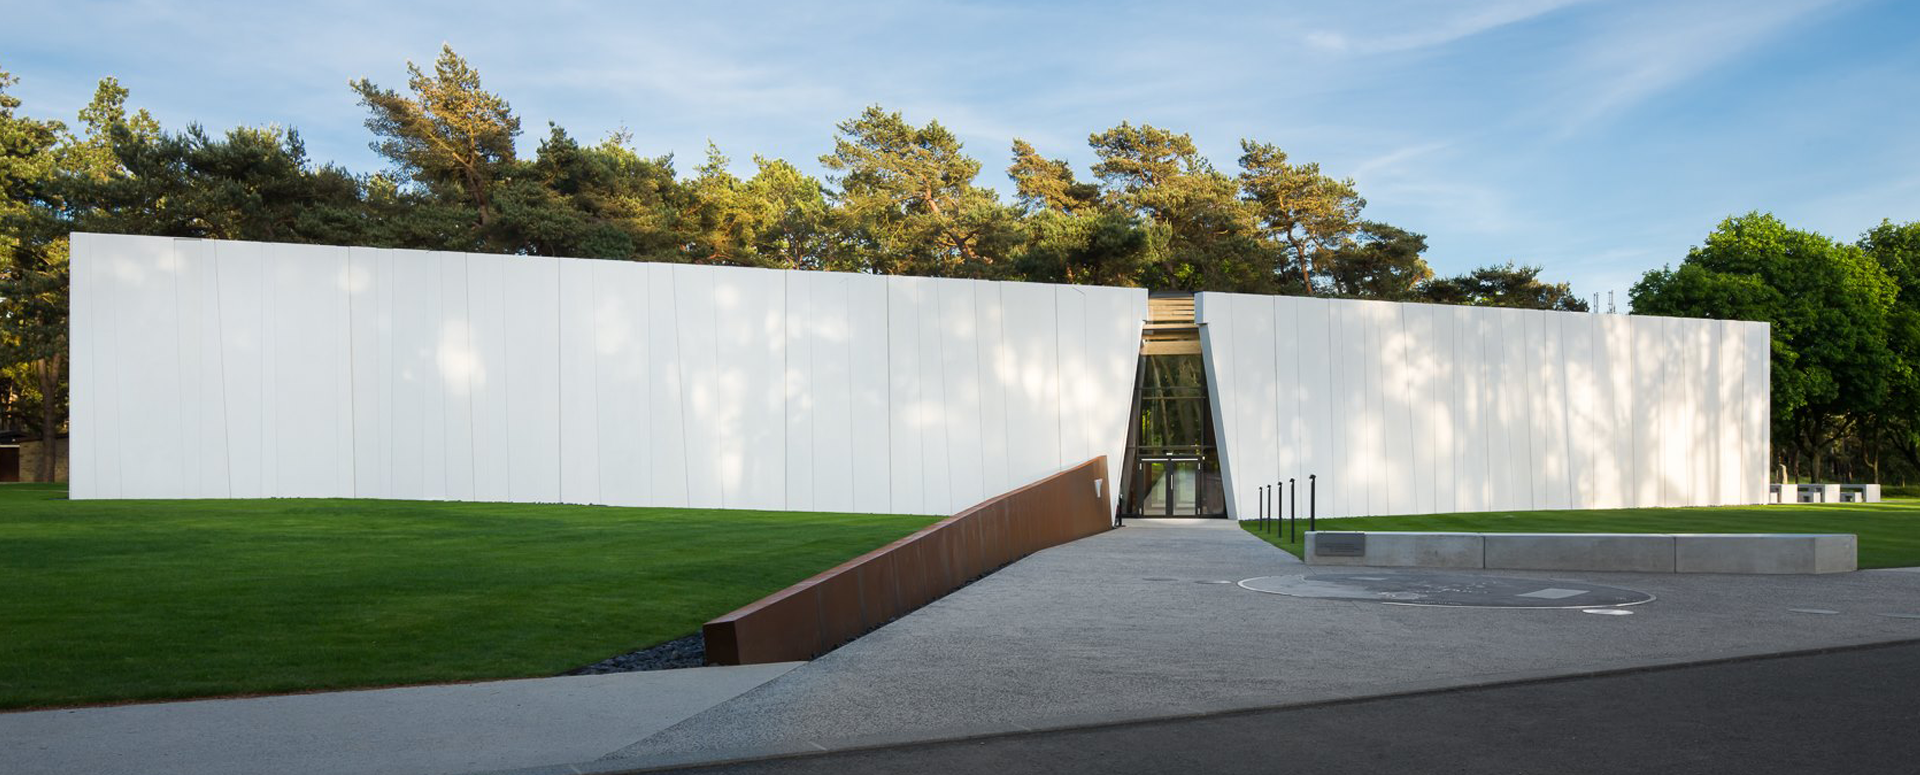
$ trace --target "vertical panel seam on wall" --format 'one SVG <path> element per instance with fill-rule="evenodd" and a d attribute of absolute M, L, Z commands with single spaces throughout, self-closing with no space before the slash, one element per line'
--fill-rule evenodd
<path fill-rule="evenodd" d="M 557 259 L 543 259 L 535 258 L 534 261 L 546 260 L 553 261 L 553 275 L 555 279 L 555 300 L 556 304 L 553 378 L 557 402 L 564 403 L 564 375 L 562 351 L 564 347 L 565 315 L 565 305 L 563 295 L 564 280 Z M 556 438 L 555 470 L 556 502 L 566 502 L 565 484 L 566 444 L 562 436 L 565 432 L 565 424 L 562 420 L 562 406 L 556 405 L 554 433 Z"/>
<path fill-rule="evenodd" d="M 1734 333 L 1733 341 L 1737 344 L 1740 358 L 1733 366 L 1739 370 L 1732 392 L 1736 402 L 1730 413 L 1727 407 L 1721 407 L 1722 416 L 1732 413 L 1734 419 L 1731 430 L 1722 426 L 1719 431 L 1732 434 L 1734 479 L 1735 493 L 1722 493 L 1722 501 L 1728 505 L 1742 505 L 1751 503 L 1756 485 L 1745 478 L 1748 474 L 1746 468 L 1745 412 L 1742 399 L 1748 395 L 1745 386 L 1747 353 L 1745 333 L 1740 323 L 1734 322 L 1723 322 L 1719 333 L 1723 339 L 1722 354 L 1724 359 L 1726 345 L 1724 340 L 1729 329 Z M 1719 467 L 1724 471 L 1729 465 L 1724 459 Z M 1725 375 L 1729 367 L 1722 365 L 1721 376 Z M 1722 457 L 1726 452 L 1726 443 L 1721 445 Z"/>
<path fill-rule="evenodd" d="M 788 454 L 793 450 L 788 446 L 791 442 L 790 425 L 794 420 L 794 383 L 791 361 L 793 347 L 791 321 L 794 316 L 792 286 L 794 277 L 782 272 L 778 278 L 782 297 L 781 314 L 781 361 L 779 402 L 781 407 L 782 447 Z M 790 454 L 783 456 L 779 474 L 783 482 L 790 485 L 794 477 L 795 461 Z M 779 509 L 791 510 L 793 487 L 782 485 Z M 817 453 L 809 437 L 807 451 L 810 459 L 817 459 Z M 813 485 L 813 470 L 807 470 L 808 492 L 816 489 Z M 802 314 L 813 311 L 810 292 L 808 307 Z"/>
<path fill-rule="evenodd" d="M 681 420 L 681 454 L 685 455 L 688 444 L 687 438 L 690 430 L 686 421 L 686 408 L 688 388 L 685 378 L 687 357 L 680 345 L 679 336 L 679 329 L 683 322 L 678 312 L 678 286 L 681 272 L 667 266 L 665 273 L 669 281 L 668 295 L 671 308 L 671 318 L 674 326 L 675 364 L 680 376 L 676 410 Z M 684 502 L 691 506 L 691 475 L 692 465 L 681 464 L 683 475 L 683 494 Z"/>
<path fill-rule="evenodd" d="M 278 468 L 276 459 L 273 469 L 275 482 L 268 483 L 264 461 L 275 457 L 268 448 L 267 439 L 268 428 L 277 420 L 277 412 L 269 412 L 268 388 L 274 363 L 269 357 L 272 351 L 272 323 L 268 315 L 268 298 L 271 270 L 269 253 L 262 257 L 259 274 L 260 286 L 256 299 L 260 306 L 261 366 L 259 375 L 261 400 L 259 409 L 261 414 L 259 425 L 259 452 L 262 462 L 259 497 L 276 497 L 278 493 Z"/>
<path fill-rule="evenodd" d="M 585 335 L 589 338 L 587 349 L 591 362 L 587 371 L 590 376 L 588 380 L 592 398 L 592 410 L 589 416 L 595 430 L 592 446 L 592 464 L 589 468 L 594 486 L 592 503 L 603 504 L 608 500 L 605 496 L 605 483 L 600 475 L 602 468 L 601 457 L 603 453 L 599 434 L 605 429 L 600 420 L 601 405 L 599 390 L 599 369 L 601 353 L 596 340 L 598 327 L 593 323 L 598 309 L 598 289 L 600 284 L 595 281 L 594 265 L 590 263 L 584 265 L 588 281 L 588 304 L 587 315 L 588 327 Z"/>
<path fill-rule="evenodd" d="M 1274 388 L 1273 410 L 1274 416 L 1273 420 L 1275 433 L 1274 464 L 1268 473 L 1279 478 L 1284 473 L 1280 465 L 1280 447 L 1286 443 L 1285 434 L 1282 428 L 1286 414 L 1282 407 L 1283 401 L 1280 376 L 1284 368 L 1280 351 L 1280 343 L 1282 334 L 1280 320 L 1282 303 L 1279 295 L 1267 298 L 1266 303 L 1270 311 L 1271 336 L 1270 349 L 1272 353 L 1274 366 L 1272 376 Z M 1293 305 L 1287 303 L 1288 310 L 1294 310 Z"/>
<path fill-rule="evenodd" d="M 232 451 L 228 433 L 232 421 L 228 400 L 224 345 L 225 334 L 223 297 L 219 271 L 219 245 L 209 243 L 213 277 L 216 340 L 214 346 L 219 362 L 219 376 L 221 384 L 222 443 L 229 448 L 226 457 L 225 472 L 227 483 L 227 497 L 232 497 Z"/>
<path fill-rule="evenodd" d="M 983 281 L 980 285 L 973 287 L 967 312 L 974 322 L 973 356 L 975 363 L 976 396 L 974 421 L 977 427 L 982 429 L 976 447 L 980 461 L 979 472 L 983 495 L 990 497 L 995 495 L 987 484 L 989 480 L 987 457 L 988 442 L 985 431 L 987 415 L 986 404 L 987 385 L 996 381 L 990 378 L 991 364 L 981 362 L 981 347 L 985 340 L 984 330 L 980 325 L 979 315 L 981 286 L 992 290 L 993 295 L 998 296 L 998 285 L 990 281 Z"/>
<path fill-rule="evenodd" d="M 1337 315 L 1333 304 L 1329 302 L 1324 304 L 1327 322 L 1326 328 L 1327 334 L 1328 358 L 1325 363 L 1327 391 L 1326 396 L 1330 402 L 1342 400 L 1334 392 L 1335 387 L 1334 359 L 1338 357 L 1338 351 L 1335 347 L 1334 336 Z M 1328 411 L 1328 461 L 1337 466 L 1339 462 L 1338 454 L 1346 451 L 1343 445 L 1336 447 L 1334 442 L 1341 432 L 1333 427 L 1332 418 L 1340 416 L 1340 412 Z M 1306 472 L 1310 482 L 1310 516 L 1317 508 L 1317 477 L 1316 472 Z M 1348 514 L 1342 513 L 1329 516 L 1344 516 Z"/>
<path fill-rule="evenodd" d="M 945 324 L 942 286 L 948 282 L 965 282 L 961 280 L 937 280 L 927 284 L 933 293 L 932 305 L 934 318 L 938 323 L 935 328 L 938 352 L 936 356 L 940 373 L 942 442 L 944 448 L 942 456 L 946 462 L 944 474 L 946 481 L 946 502 L 938 513 L 951 514 L 964 507 L 955 505 L 955 489 L 953 455 L 954 428 L 947 424 L 948 416 L 947 411 L 952 401 L 950 376 L 947 372 L 947 349 L 951 336 Z M 923 491 L 931 491 L 926 480 L 930 473 L 924 463 L 926 455 L 923 451 Z"/>
<path fill-rule="evenodd" d="M 175 269 L 172 273 L 174 304 L 174 327 L 173 336 L 176 360 L 175 379 L 178 402 L 171 408 L 178 434 L 177 439 L 184 439 L 189 432 L 181 418 L 182 410 L 192 398 L 188 396 L 185 381 L 185 353 L 181 346 L 182 322 L 184 306 L 181 299 L 181 253 L 177 250 L 179 239 L 167 240 L 166 246 Z M 186 455 L 176 455 L 174 462 L 180 465 L 176 480 L 176 492 L 182 492 L 188 483 Z M 48 431 L 44 454 L 57 455 L 57 433 Z"/>
<path fill-rule="evenodd" d="M 707 371 L 710 382 L 708 388 L 718 394 L 721 390 L 722 374 L 720 352 L 725 338 L 719 324 L 720 310 L 719 295 L 720 279 L 717 271 L 709 270 L 705 287 L 710 317 L 707 328 L 714 336 L 713 349 L 703 355 L 712 358 L 713 368 Z M 715 471 L 715 482 L 721 509 L 734 508 L 730 503 L 727 478 L 724 468 Z M 724 452 L 719 441 L 725 437 L 716 432 L 711 439 L 716 442 L 710 453 L 719 458 Z M 713 413 L 716 422 L 726 414 L 717 408 Z M 744 448 L 744 438 L 741 442 Z"/>
<path fill-rule="evenodd" d="M 781 359 L 780 392 L 781 420 L 779 424 L 782 437 L 779 448 L 783 453 L 781 469 L 778 473 L 781 484 L 779 508 L 786 511 L 790 506 L 792 495 L 788 486 L 793 461 L 785 457 L 790 442 L 791 386 L 790 358 L 792 347 L 789 326 L 792 316 L 790 286 L 789 277 L 780 277 L 780 315 L 781 331 L 779 341 Z M 810 492 L 813 472 L 809 470 L 808 475 Z M 811 439 L 808 447 L 811 451 Z"/>
<path fill-rule="evenodd" d="M 1419 457 L 1415 450 L 1418 438 L 1413 424 L 1412 395 L 1413 374 L 1410 364 L 1413 327 L 1408 318 L 1409 305 L 1396 304 L 1394 317 L 1397 327 L 1397 346 L 1392 349 L 1398 372 L 1393 381 L 1398 385 L 1397 390 L 1399 407 L 1396 413 L 1404 417 L 1404 422 L 1393 423 L 1404 428 L 1402 439 L 1407 448 L 1394 452 L 1407 463 L 1407 476 L 1395 483 L 1409 490 L 1406 501 L 1389 500 L 1390 506 L 1402 506 L 1407 510 L 1395 512 L 1406 514 L 1421 513 L 1418 502 L 1420 491 L 1416 485 L 1419 480 Z M 1396 477 L 1388 477 L 1391 482 Z"/>
<path fill-rule="evenodd" d="M 837 349 L 843 356 L 845 380 L 845 394 L 847 410 L 847 466 L 848 478 L 843 485 L 847 487 L 845 503 L 850 511 L 858 511 L 858 487 L 855 483 L 858 473 L 858 455 L 855 449 L 857 443 L 855 429 L 855 372 L 853 368 L 855 343 L 853 335 L 856 283 L 845 277 L 834 277 L 834 281 L 840 286 L 840 317 L 843 346 Z M 817 450 L 818 432 L 814 438 Z M 816 485 L 816 502 L 818 501 Z"/>
<path fill-rule="evenodd" d="M 76 382 L 93 387 L 94 374 L 91 354 L 93 337 L 97 336 L 88 304 L 82 303 L 77 314 L 71 301 L 76 297 L 90 299 L 93 285 L 79 266 L 82 262 L 91 267 L 91 257 L 81 262 L 79 256 L 91 256 L 90 239 L 74 240 L 70 235 L 69 254 L 69 332 L 68 351 L 69 405 L 69 497 L 73 498 L 75 471 L 81 472 L 80 498 L 89 497 L 97 478 L 97 464 L 91 461 L 94 444 L 91 436 L 96 425 L 91 416 L 95 401 L 91 393 L 83 389 L 80 393 L 86 397 L 76 403 L 72 386 Z M 77 285 L 86 289 L 85 295 L 72 290 Z M 83 364 L 77 368 L 84 380 L 75 377 L 76 364 Z M 83 450 L 88 462 L 79 461 Z M 74 326 L 72 320 L 82 321 L 81 326 Z"/>
<path fill-rule="evenodd" d="M 1053 332 L 1055 357 L 1054 384 L 1055 390 L 1053 400 L 1056 416 L 1056 460 L 1054 471 L 1058 471 L 1065 467 L 1065 442 L 1064 419 L 1067 409 L 1064 399 L 1066 393 L 1061 362 L 1061 349 L 1062 332 L 1060 320 L 1060 303 L 1059 290 L 1055 289 L 1052 307 L 1055 319 L 1055 326 Z"/>
<path fill-rule="evenodd" d="M 886 439 L 887 453 L 884 458 L 887 469 L 883 478 L 888 488 L 887 502 L 889 511 L 897 512 L 898 506 L 893 496 L 891 471 L 894 460 L 892 448 L 893 432 L 892 380 L 891 345 L 894 333 L 891 314 L 892 284 L 890 279 L 882 278 L 880 284 L 883 302 L 882 318 L 885 322 L 886 340 L 882 349 L 884 366 L 881 372 L 883 379 L 881 394 L 886 406 L 882 417 L 886 419 L 885 432 L 881 435 Z"/>
<path fill-rule="evenodd" d="M 1520 377 L 1521 395 L 1525 403 L 1522 416 L 1522 426 L 1527 444 L 1527 465 L 1523 470 L 1527 473 L 1529 496 L 1528 509 L 1538 509 L 1542 499 L 1535 493 L 1544 478 L 1545 467 L 1535 450 L 1537 433 L 1533 424 L 1538 411 L 1532 386 L 1535 382 L 1536 370 L 1541 365 L 1535 362 L 1536 355 L 1531 347 L 1532 341 L 1527 332 L 1538 329 L 1538 320 L 1531 327 L 1525 324 L 1531 317 L 1522 310 L 1522 343 L 1523 361 Z M 1541 340 L 1544 348 L 1544 331 Z"/>
<path fill-rule="evenodd" d="M 1560 318 L 1557 327 L 1560 343 L 1557 349 L 1559 356 L 1559 378 L 1562 436 L 1565 447 L 1563 454 L 1568 472 L 1567 481 L 1567 503 L 1569 509 L 1591 508 L 1577 498 L 1578 488 L 1576 482 L 1579 475 L 1574 466 L 1575 458 L 1573 454 L 1574 440 L 1570 418 L 1574 410 L 1571 398 L 1570 374 L 1568 368 L 1568 341 L 1566 336 L 1567 324 L 1573 320 L 1572 316 L 1580 313 L 1567 312 L 1558 314 L 1569 316 Z"/>
<path fill-rule="evenodd" d="M 1076 286 L 1068 286 L 1068 290 L 1079 296 L 1079 356 L 1083 373 L 1091 370 L 1092 365 L 1088 355 L 1091 348 L 1093 327 L 1088 325 L 1087 316 L 1091 310 L 1091 305 L 1084 290 Z M 1080 413 L 1076 426 L 1082 449 L 1082 454 L 1094 455 L 1095 444 L 1091 430 L 1093 418 L 1090 406 L 1079 404 L 1079 391 L 1076 385 L 1073 404 Z M 1061 396 L 1067 396 L 1067 376 L 1063 366 L 1061 376 Z M 1079 464 L 1085 460 L 1062 460 L 1062 469 Z M 1063 429 L 1067 421 L 1064 413 L 1062 419 Z M 1056 318 L 1060 312 L 1056 305 Z M 1064 358 L 1064 352 L 1059 355 Z"/>
<path fill-rule="evenodd" d="M 118 498 L 123 497 L 124 459 L 122 452 L 123 444 L 113 444 L 111 450 L 116 472 L 113 483 L 113 493 L 111 497 Z M 109 304 L 96 305 L 110 317 L 111 322 L 105 326 L 106 332 L 111 338 L 110 353 L 117 356 L 119 349 L 118 313 L 115 305 Z M 108 392 L 113 406 L 114 424 L 118 432 L 121 407 L 120 402 L 119 375 L 116 370 L 114 377 L 110 382 L 112 389 Z M 96 344 L 94 362 L 97 371 L 102 364 Z M 102 281 L 106 279 L 103 273 L 96 272 L 95 281 Z M 95 286 L 104 287 L 104 283 L 96 282 Z M 96 456 L 96 466 L 99 466 L 98 456 Z"/>
<path fill-rule="evenodd" d="M 1626 492 L 1624 496 L 1624 507 L 1632 508 L 1646 505 L 1639 502 L 1639 486 L 1637 480 L 1640 437 L 1643 432 L 1640 423 L 1635 422 L 1634 408 L 1637 403 L 1638 383 L 1636 335 L 1637 324 L 1630 315 L 1620 318 L 1618 328 L 1624 329 L 1624 364 L 1612 364 L 1617 368 L 1623 365 L 1627 372 L 1625 382 L 1626 396 L 1615 394 L 1613 415 L 1616 422 L 1621 418 L 1623 405 L 1628 430 L 1625 474 L 1620 485 Z"/>
<path fill-rule="evenodd" d="M 503 457 L 507 464 L 507 496 L 509 501 L 515 501 L 514 487 L 515 483 L 513 455 L 514 443 L 514 423 L 511 418 L 514 405 L 513 381 L 503 373 L 502 385 L 504 394 L 502 404 L 504 408 L 502 426 L 506 435 Z M 508 312 L 508 296 L 507 289 L 510 279 L 507 263 L 510 259 L 503 259 L 496 276 L 500 299 L 499 303 L 501 330 L 500 334 L 503 371 L 510 373 L 512 369 L 512 346 L 508 339 L 508 332 L 512 327 Z"/>
<path fill-rule="evenodd" d="M 478 473 L 478 437 L 475 430 L 474 411 L 479 393 L 475 381 L 479 369 L 468 368 L 467 410 L 468 432 L 467 436 L 470 477 L 469 491 L 475 500 L 479 500 L 480 484 Z M 475 337 L 477 311 L 473 310 L 471 282 L 473 271 L 470 254 L 461 252 L 463 286 L 460 299 L 465 312 L 465 347 L 469 358 L 480 360 Z"/>
<path fill-rule="evenodd" d="M 346 309 L 345 324 L 347 348 L 347 394 L 349 444 L 345 456 L 350 474 L 349 478 L 350 488 L 354 497 L 359 497 L 357 425 L 359 416 L 357 408 L 357 363 L 355 343 L 355 323 L 353 299 L 353 280 L 355 264 L 355 253 L 353 247 L 347 247 L 345 258 L 345 297 Z"/>

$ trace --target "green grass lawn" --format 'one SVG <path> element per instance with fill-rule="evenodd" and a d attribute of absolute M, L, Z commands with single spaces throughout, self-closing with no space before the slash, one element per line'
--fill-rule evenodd
<path fill-rule="evenodd" d="M 1331 519 L 1318 521 L 1320 529 L 1366 531 L 1541 532 L 1694 533 L 1849 533 L 1858 535 L 1860 568 L 1920 567 L 1920 500 L 1895 499 L 1873 504 L 1792 505 L 1563 511 L 1494 512 Z M 1241 527 L 1299 557 L 1308 521 L 1300 519 L 1294 540 L 1287 540 L 1284 521 L 1278 534 L 1262 530 L 1258 521 L 1241 521 Z"/>
<path fill-rule="evenodd" d="M 63 485 L 0 484 L 0 708 L 11 708 L 551 675 L 694 632 L 703 622 L 925 526 L 938 517 L 357 500 L 67 501 Z"/>

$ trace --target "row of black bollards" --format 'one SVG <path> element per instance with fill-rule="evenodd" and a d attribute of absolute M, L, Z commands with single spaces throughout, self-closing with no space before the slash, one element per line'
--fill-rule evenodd
<path fill-rule="evenodd" d="M 1264 532 L 1282 533 L 1282 512 L 1287 512 L 1285 530 L 1289 541 L 1297 540 L 1297 508 L 1298 504 L 1297 479 L 1291 478 L 1271 485 L 1260 485 L 1259 490 L 1259 529 Z M 1317 475 L 1309 474 L 1309 531 L 1316 529 L 1317 496 Z M 1281 496 L 1288 494 L 1291 487 L 1286 509 L 1282 507 Z"/>

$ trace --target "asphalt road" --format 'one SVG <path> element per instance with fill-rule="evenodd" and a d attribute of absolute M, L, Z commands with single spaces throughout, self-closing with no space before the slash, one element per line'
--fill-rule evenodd
<path fill-rule="evenodd" d="M 875 772 L 950 773 L 1206 773 L 1633 773 L 1900 773 L 1920 771 L 1920 643 L 1318 706 L 763 761 L 684 771 L 715 773 L 820 773 Z"/>

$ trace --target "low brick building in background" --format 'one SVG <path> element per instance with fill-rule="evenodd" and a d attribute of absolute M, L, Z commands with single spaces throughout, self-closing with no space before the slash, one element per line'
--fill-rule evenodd
<path fill-rule="evenodd" d="M 41 480 L 38 474 L 46 445 L 41 440 L 27 440 L 23 441 L 0 443 L 0 482 L 33 482 Z M 68 441 L 65 437 L 57 438 L 54 481 L 66 481 L 68 477 Z"/>

